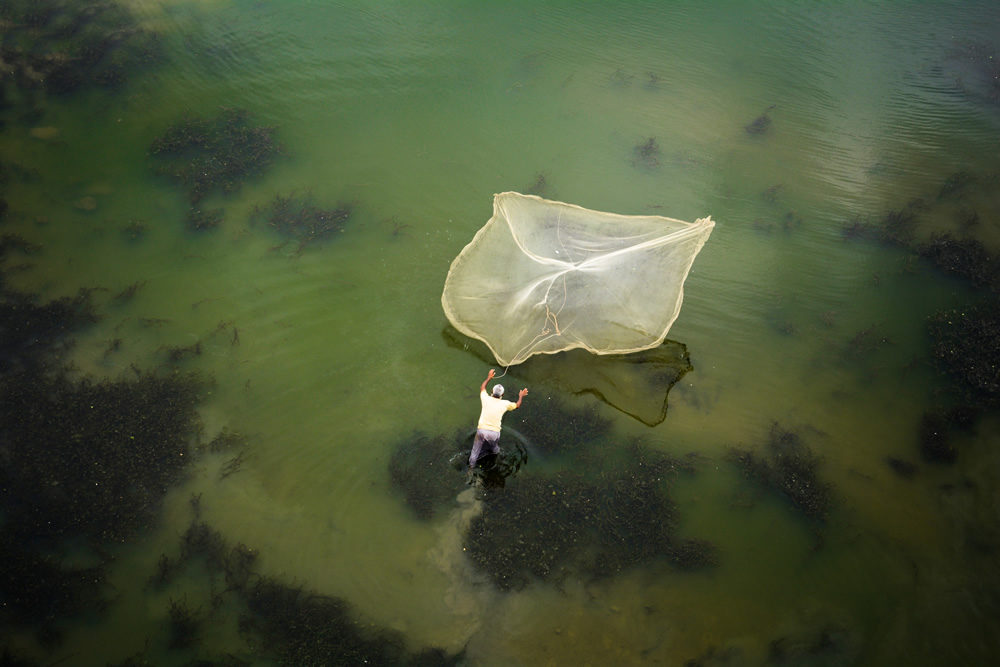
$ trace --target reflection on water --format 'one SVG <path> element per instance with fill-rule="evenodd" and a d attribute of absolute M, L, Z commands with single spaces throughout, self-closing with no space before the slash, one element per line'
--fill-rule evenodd
<path fill-rule="evenodd" d="M 997 454 L 996 369 L 1000 186 L 996 11 L 990 2 L 853 3 L 641 3 L 337 5 L 318 2 L 159 2 L 86 4 L 1 2 L 0 187 L 4 314 L 3 405 L 4 520 L 4 559 L 35 575 L 3 578 L 4 646 L 40 664 L 156 663 L 295 664 L 329 661 L 440 664 L 985 664 L 996 652 Z M 495 361 L 447 330 L 439 299 L 448 265 L 490 216 L 493 192 L 526 191 L 600 210 L 719 221 L 685 285 L 685 303 L 667 344 L 641 363 L 573 354 L 541 357 L 507 371 L 531 392 L 500 440 L 518 474 L 475 486 L 449 465 L 478 414 L 477 380 Z M 198 378 L 196 436 L 160 469 L 141 467 L 152 416 L 184 407 L 165 396 L 117 417 L 104 396 L 142 398 L 154 379 Z M 113 518 L 123 496 L 142 525 L 135 535 L 79 530 L 93 506 Z M 67 364 L 32 365 L 48 336 L 65 330 L 75 343 L 57 348 Z M 135 471 L 172 470 L 165 482 L 124 485 L 117 470 L 135 463 Z M 25 527 L 43 511 L 59 512 L 60 533 Z M 49 309 L 53 327 L 32 308 L 63 297 L 78 310 Z M 66 445 L 23 450 L 43 430 Z M 71 500 L 72 479 L 106 487 Z M 98 321 L 79 317 L 85 300 Z"/>

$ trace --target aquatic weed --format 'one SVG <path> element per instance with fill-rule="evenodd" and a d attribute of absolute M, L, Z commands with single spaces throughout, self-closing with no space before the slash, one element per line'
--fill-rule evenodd
<path fill-rule="evenodd" d="M 298 240 L 301 248 L 307 244 L 331 238 L 343 230 L 345 224 L 354 211 L 354 204 L 344 203 L 332 209 L 322 209 L 313 204 L 311 197 L 298 197 L 293 194 L 284 197 L 279 194 L 265 206 L 255 206 L 250 221 L 255 222 L 262 219 L 271 228 L 283 236 Z"/>
<path fill-rule="evenodd" d="M 453 501 L 464 485 L 464 476 L 457 474 L 450 462 L 460 451 L 455 439 L 439 435 L 433 436 L 417 431 L 399 441 L 393 451 L 388 466 L 390 478 L 394 486 L 402 492 L 405 502 L 420 520 L 429 520 L 441 509 Z"/>
<path fill-rule="evenodd" d="M 959 393 L 968 402 L 991 406 L 996 405 L 1000 399 L 1000 299 L 992 297 L 977 304 L 965 308 L 947 309 L 936 312 L 929 319 L 929 331 L 932 343 L 931 348 L 932 360 L 939 371 L 956 380 Z"/>
<path fill-rule="evenodd" d="M 187 189 L 191 204 L 196 204 L 209 194 L 217 191 L 228 193 L 239 190 L 247 178 L 258 176 L 268 169 L 282 149 L 275 137 L 276 128 L 251 125 L 252 116 L 247 110 L 223 107 L 217 115 L 210 119 L 187 117 L 170 126 L 151 143 L 150 152 L 159 162 L 157 172 L 183 185 Z"/>
<path fill-rule="evenodd" d="M 640 167 L 651 169 L 659 167 L 661 150 L 659 145 L 654 137 L 649 137 L 647 140 L 634 146 L 633 151 L 633 166 Z"/>
<path fill-rule="evenodd" d="M 767 455 L 761 455 L 749 449 L 734 447 L 729 450 L 727 458 L 741 469 L 744 475 L 783 495 L 808 518 L 822 522 L 827 518 L 833 502 L 832 487 L 818 476 L 817 471 L 820 461 L 802 441 L 799 435 L 773 422 L 764 446 Z"/>

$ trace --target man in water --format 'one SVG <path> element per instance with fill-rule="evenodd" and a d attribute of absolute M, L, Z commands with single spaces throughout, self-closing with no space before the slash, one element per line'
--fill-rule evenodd
<path fill-rule="evenodd" d="M 519 408 L 524 397 L 528 392 L 527 388 L 521 389 L 516 403 L 502 399 L 504 389 L 501 384 L 497 384 L 493 387 L 492 396 L 486 393 L 487 383 L 495 376 L 495 370 L 491 369 L 486 380 L 482 383 L 480 394 L 482 409 L 472 450 L 469 460 L 469 469 L 470 473 L 483 453 L 484 448 L 488 449 L 488 454 L 499 454 L 498 440 L 500 435 L 502 418 L 505 412 Z"/>

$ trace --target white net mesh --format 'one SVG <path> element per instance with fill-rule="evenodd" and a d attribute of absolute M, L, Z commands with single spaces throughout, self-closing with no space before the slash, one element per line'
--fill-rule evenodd
<path fill-rule="evenodd" d="M 597 354 L 622 354 L 651 348 L 661 343 L 679 313 L 683 297 L 683 284 L 694 260 L 715 225 L 709 216 L 691 223 L 659 216 L 626 216 L 590 210 L 529 195 L 510 192 L 494 195 L 494 215 L 453 261 L 442 293 L 442 304 L 449 321 L 462 333 L 485 342 L 502 366 L 518 364 L 534 354 L 548 354 L 579 347 Z"/>

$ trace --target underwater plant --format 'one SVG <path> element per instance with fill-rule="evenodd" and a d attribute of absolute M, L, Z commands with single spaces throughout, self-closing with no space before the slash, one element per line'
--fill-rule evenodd
<path fill-rule="evenodd" d="M 282 149 L 275 137 L 276 128 L 251 125 L 252 115 L 244 109 L 223 108 L 215 117 L 208 119 L 189 116 L 168 127 L 150 146 L 150 152 L 158 162 L 157 172 L 179 183 L 186 188 L 191 203 L 195 205 L 212 192 L 230 193 L 240 189 L 245 179 L 258 176 L 268 169 Z"/>
<path fill-rule="evenodd" d="M 946 274 L 969 282 L 975 289 L 995 289 L 1000 281 L 1000 260 L 986 249 L 983 243 L 973 238 L 957 238 L 948 232 L 932 234 L 929 240 L 916 246 L 916 251 L 920 257 L 928 261 L 932 266 Z"/>
<path fill-rule="evenodd" d="M 546 475 L 524 475 L 502 489 L 484 493 L 484 511 L 471 522 L 465 543 L 469 558 L 501 590 L 520 590 L 535 580 L 557 583 L 566 577 L 581 575 L 591 580 L 613 576 L 634 566 L 661 559 L 684 571 L 701 568 L 718 563 L 718 549 L 707 540 L 678 538 L 675 534 L 677 509 L 668 492 L 669 480 L 679 471 L 693 471 L 693 466 L 633 441 L 601 448 L 604 456 L 589 459 L 580 471 L 560 470 Z"/>
<path fill-rule="evenodd" d="M 341 204 L 332 209 L 323 209 L 313 205 L 311 197 L 297 197 L 291 194 L 284 197 L 279 194 L 265 206 L 255 206 L 250 221 L 255 222 L 262 219 L 269 227 L 285 237 L 298 240 L 300 250 L 310 243 L 330 238 L 342 231 L 345 223 L 353 214 L 354 204 Z"/>
<path fill-rule="evenodd" d="M 438 511 L 452 502 L 464 486 L 465 480 L 463 475 L 454 474 L 450 460 L 460 452 L 455 439 L 450 439 L 440 435 L 433 436 L 417 431 L 401 440 L 394 449 L 388 465 L 389 474 L 393 485 L 402 491 L 406 503 L 419 519 L 428 520 L 435 516 Z"/>
<path fill-rule="evenodd" d="M 650 137 L 645 141 L 633 147 L 633 165 L 637 167 L 642 167 L 650 169 L 660 166 L 660 158 L 661 150 L 659 145 L 654 137 Z"/>
<path fill-rule="evenodd" d="M 776 105 L 771 105 L 762 113 L 744 127 L 745 131 L 749 134 L 760 135 L 764 134 L 769 131 L 772 123 L 769 113 L 776 108 Z"/>
<path fill-rule="evenodd" d="M 4 27 L 4 43 L 2 57 L 10 79 L 20 92 L 43 88 L 52 95 L 67 95 L 95 87 L 111 90 L 122 89 L 131 76 L 161 62 L 165 53 L 159 35 L 141 27 L 126 3 L 104 0 L 99 2 L 69 3 L 58 0 L 36 0 L 32 2 L 5 2 L 0 5 L 0 19 Z"/>
<path fill-rule="evenodd" d="M 929 318 L 929 328 L 932 360 L 939 371 L 956 381 L 956 390 L 962 399 L 975 405 L 994 406 L 1000 401 L 1000 299 L 992 297 L 968 307 L 942 310 L 935 313 Z"/>
<path fill-rule="evenodd" d="M 820 461 L 802 441 L 799 435 L 773 422 L 763 448 L 766 453 L 762 455 L 754 450 L 734 447 L 729 450 L 727 458 L 741 469 L 744 475 L 781 494 L 790 501 L 792 505 L 810 519 L 821 522 L 826 520 L 833 503 L 832 487 L 816 474 Z"/>

